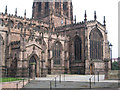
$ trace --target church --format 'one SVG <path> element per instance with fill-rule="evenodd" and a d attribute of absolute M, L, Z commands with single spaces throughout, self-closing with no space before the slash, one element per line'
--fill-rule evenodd
<path fill-rule="evenodd" d="M 73 19 L 73 6 L 71 1 L 69 0 L 65 2 L 62 0 L 59 2 L 33 2 L 32 13 L 32 18 L 27 18 L 26 15 L 26 11 L 25 9 L 24 16 L 24 17 L 17 16 L 17 9 L 15 10 L 15 14 L 13 15 L 7 13 L 7 7 L 6 5 L 5 12 L 6 13 L 1 13 L 0 16 L 0 61 L 2 68 L 2 76 L 19 77 L 32 77 L 33 75 L 36 77 L 43 77 L 49 74 L 55 75 L 56 74 L 78 74 L 82 75 L 93 74 L 97 74 L 98 71 L 100 74 L 104 74 L 107 67 L 108 71 L 111 67 L 110 58 L 110 50 L 108 41 L 107 36 L 106 24 L 105 15 L 103 20 L 103 24 L 100 23 L 97 19 L 96 10 L 94 13 L 94 20 L 87 21 L 87 12 L 85 11 L 84 19 L 83 21 L 78 23 L 76 22 L 76 18 Z M 106 60 L 108 60 L 107 64 L 106 65 Z"/>

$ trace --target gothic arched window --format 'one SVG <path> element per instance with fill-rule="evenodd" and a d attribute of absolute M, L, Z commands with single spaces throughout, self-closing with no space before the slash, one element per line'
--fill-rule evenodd
<path fill-rule="evenodd" d="M 96 30 L 92 30 L 90 34 L 90 58 L 93 59 L 102 59 L 103 57 L 103 38 L 102 33 L 98 30 L 94 29 Z"/>
<path fill-rule="evenodd" d="M 45 2 L 45 15 L 48 15 L 49 13 L 49 2 Z"/>
<path fill-rule="evenodd" d="M 3 26 L 4 24 L 3 20 L 1 18 L 0 20 L 0 25 Z"/>
<path fill-rule="evenodd" d="M 55 8 L 59 8 L 59 2 L 55 2 Z"/>
<path fill-rule="evenodd" d="M 36 26 L 35 29 L 35 31 L 40 31 L 40 26 Z"/>
<path fill-rule="evenodd" d="M 60 42 L 56 42 L 53 47 L 52 51 L 53 59 L 54 64 L 60 64 L 61 56 L 61 46 Z"/>
<path fill-rule="evenodd" d="M 38 7 L 38 12 L 41 12 L 41 2 L 39 2 Z"/>
<path fill-rule="evenodd" d="M 67 10 L 67 7 L 68 3 L 67 2 L 63 2 L 63 10 Z"/>
<path fill-rule="evenodd" d="M 57 13 L 61 14 L 61 2 L 55 2 L 55 6 L 56 12 Z"/>
<path fill-rule="evenodd" d="M 12 28 L 13 28 L 14 24 L 14 23 L 11 19 L 8 23 L 9 27 Z"/>
<path fill-rule="evenodd" d="M 68 16 L 68 2 L 63 2 L 63 14 L 67 16 Z"/>
<path fill-rule="evenodd" d="M 23 27 L 23 25 L 20 21 L 20 24 L 19 22 L 17 26 L 18 28 L 18 29 Z"/>
<path fill-rule="evenodd" d="M 0 33 L 0 59 L 2 62 L 2 53 L 3 55 L 2 51 L 3 39 Z"/>
<path fill-rule="evenodd" d="M 74 46 L 75 58 L 75 60 L 81 60 L 82 58 L 82 43 L 81 39 L 77 36 L 75 37 Z"/>
<path fill-rule="evenodd" d="M 73 21 L 73 8 L 72 3 L 71 1 L 70 8 L 70 9 L 71 21 Z"/>

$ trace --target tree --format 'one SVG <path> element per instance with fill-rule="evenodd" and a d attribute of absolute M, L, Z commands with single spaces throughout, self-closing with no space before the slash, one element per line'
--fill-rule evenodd
<path fill-rule="evenodd" d="M 112 63 L 112 69 L 115 70 L 119 70 L 119 66 L 118 61 L 117 63 L 116 61 Z"/>

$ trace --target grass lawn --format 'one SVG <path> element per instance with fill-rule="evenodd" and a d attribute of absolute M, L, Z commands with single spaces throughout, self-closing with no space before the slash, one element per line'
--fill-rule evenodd
<path fill-rule="evenodd" d="M 8 82 L 15 81 L 22 80 L 24 79 L 17 78 L 13 78 L 7 77 L 9 78 L 5 77 L 7 78 L 0 78 L 0 82 Z"/>

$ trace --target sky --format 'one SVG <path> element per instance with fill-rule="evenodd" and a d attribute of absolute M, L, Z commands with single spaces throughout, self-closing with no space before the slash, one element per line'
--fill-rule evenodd
<path fill-rule="evenodd" d="M 96 11 L 97 16 L 97 20 L 103 24 L 103 16 L 107 17 L 106 18 L 106 28 L 108 32 L 108 38 L 109 42 L 113 45 L 112 50 L 112 56 L 113 58 L 117 58 L 118 56 L 118 1 L 120 0 L 72 0 L 73 4 L 73 15 L 76 15 L 77 21 L 78 22 L 80 22 L 84 20 L 84 14 L 86 9 L 87 13 L 87 20 L 94 20 L 94 11 Z M 24 12 L 26 8 L 26 13 L 27 13 L 26 17 L 29 18 L 33 17 L 32 16 L 32 8 L 33 0 L 0 0 L 0 12 L 5 12 L 5 8 L 6 4 L 8 8 L 8 13 L 13 14 L 15 14 L 15 8 L 17 8 L 17 15 L 20 16 L 24 16 Z"/>

